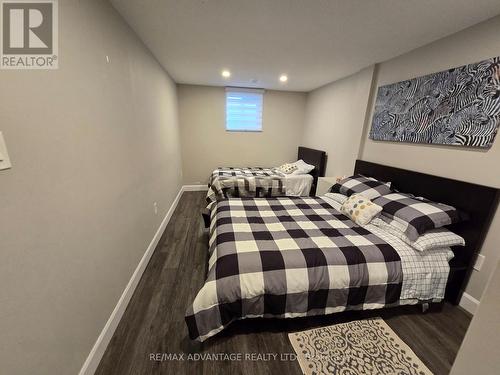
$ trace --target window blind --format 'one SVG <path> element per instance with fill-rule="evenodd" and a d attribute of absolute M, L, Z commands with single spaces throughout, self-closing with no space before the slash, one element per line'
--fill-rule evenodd
<path fill-rule="evenodd" d="M 263 93 L 264 95 L 264 90 L 231 88 L 226 88 L 226 131 L 262 131 Z"/>

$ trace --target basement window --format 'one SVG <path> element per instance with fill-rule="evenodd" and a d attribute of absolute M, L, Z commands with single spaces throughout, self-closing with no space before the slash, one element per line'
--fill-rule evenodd
<path fill-rule="evenodd" d="M 226 131 L 243 132 L 262 132 L 262 127 L 263 99 L 264 90 L 239 88 L 226 88 Z"/>

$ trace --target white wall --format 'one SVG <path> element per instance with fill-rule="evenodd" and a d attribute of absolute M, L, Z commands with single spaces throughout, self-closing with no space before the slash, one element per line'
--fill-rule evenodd
<path fill-rule="evenodd" d="M 272 167 L 296 160 L 297 154 L 297 148 L 301 143 L 301 138 L 305 112 L 306 94 L 302 93 L 275 91 L 266 91 L 264 95 L 263 110 L 263 132 L 226 132 L 225 127 L 225 89 L 221 87 L 200 86 L 192 85 L 178 85 L 179 113 L 181 131 L 184 184 L 206 184 L 211 171 L 220 166 L 253 166 Z"/>
<path fill-rule="evenodd" d="M 451 375 L 485 375 L 498 374 L 500 367 L 500 357 L 498 351 L 500 346 L 499 323 L 500 300 L 499 296 L 500 284 L 500 263 L 497 263 L 496 267 L 484 293 L 479 307 L 472 320 L 452 368 Z"/>
<path fill-rule="evenodd" d="M 12 170 L 0 171 L 0 374 L 77 374 L 182 184 L 177 115 L 176 86 L 136 36 L 106 1 L 59 0 L 60 69 L 53 71 L 0 71 L 0 130 L 4 133 L 13 166 Z M 159 214 L 154 216 L 153 201 L 158 202 Z M 106 63 L 106 55 L 110 56 L 110 64 Z"/>
<path fill-rule="evenodd" d="M 350 76 L 317 89 L 308 94 L 305 125 L 303 135 L 303 142 L 306 146 L 323 150 L 328 153 L 326 176 L 339 176 L 351 174 L 354 168 L 355 161 L 358 155 L 363 129 L 373 75 L 373 66 Z"/>
<path fill-rule="evenodd" d="M 371 141 L 366 134 L 360 155 L 362 159 L 379 163 L 496 187 L 500 187 L 500 140 L 498 136 L 492 148 L 488 150 L 480 150 L 448 146 L 425 145 L 390 142 Z M 379 86 L 412 78 L 466 64 L 477 62 L 487 58 L 500 55 L 500 16 L 490 20 L 378 65 L 376 72 L 374 91 Z M 481 253 L 487 257 L 481 272 L 474 271 L 465 291 L 475 298 L 480 299 L 487 281 L 500 257 L 498 245 L 500 241 L 500 215 L 497 213 Z M 367 131 L 371 125 L 371 113 L 365 126 Z M 370 112 L 373 112 L 374 100 L 370 104 Z"/>

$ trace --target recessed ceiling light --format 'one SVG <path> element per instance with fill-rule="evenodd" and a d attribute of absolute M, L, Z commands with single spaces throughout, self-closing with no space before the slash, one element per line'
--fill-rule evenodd
<path fill-rule="evenodd" d="M 221 73 L 224 78 L 228 78 L 232 75 L 231 74 L 229 70 L 223 70 L 222 73 Z"/>
<path fill-rule="evenodd" d="M 283 74 L 279 77 L 279 80 L 282 82 L 287 82 L 288 78 L 287 75 Z"/>

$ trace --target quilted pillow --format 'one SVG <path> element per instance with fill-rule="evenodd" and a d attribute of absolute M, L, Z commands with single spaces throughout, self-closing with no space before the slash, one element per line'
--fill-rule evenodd
<path fill-rule="evenodd" d="M 416 241 L 419 236 L 432 229 L 439 228 L 461 221 L 461 216 L 459 212 L 456 208 L 445 204 L 433 202 L 422 198 L 416 198 L 406 194 L 400 193 L 392 193 L 376 198 L 373 202 L 381 206 L 383 210 L 382 215 L 401 224 L 402 230 L 408 237 L 412 241 Z"/>
<path fill-rule="evenodd" d="M 366 225 L 376 216 L 382 211 L 381 207 L 375 204 L 361 194 L 354 194 L 349 197 L 342 205 L 340 209 L 341 213 L 347 216 L 357 224 L 360 225 Z"/>
<path fill-rule="evenodd" d="M 290 174 L 297 170 L 298 168 L 295 164 L 287 163 L 285 164 L 284 164 L 277 168 L 281 171 L 281 172 L 286 174 Z"/>
<path fill-rule="evenodd" d="M 383 195 L 391 193 L 390 183 L 386 183 L 370 177 L 366 177 L 361 175 L 354 175 L 354 176 L 345 178 L 341 180 L 336 184 L 332 187 L 331 192 L 336 192 L 337 188 L 339 193 L 349 196 L 361 193 L 365 197 L 372 200 Z"/>
<path fill-rule="evenodd" d="M 371 223 L 400 239 L 407 244 L 414 248 L 414 249 L 422 252 L 446 247 L 457 246 L 465 246 L 465 242 L 464 238 L 452 232 L 445 228 L 432 229 L 423 234 L 415 241 L 411 241 L 406 234 L 402 231 L 398 225 L 392 225 L 389 219 L 388 219 L 383 216 L 374 219 Z"/>

